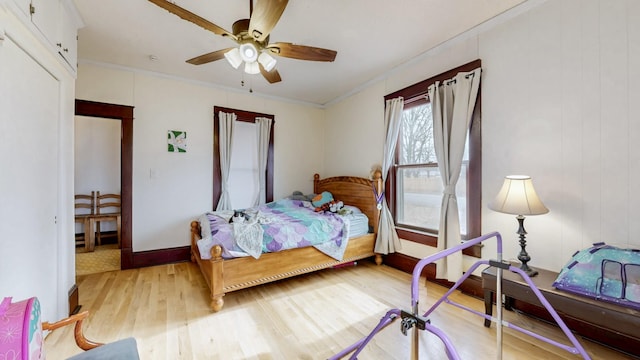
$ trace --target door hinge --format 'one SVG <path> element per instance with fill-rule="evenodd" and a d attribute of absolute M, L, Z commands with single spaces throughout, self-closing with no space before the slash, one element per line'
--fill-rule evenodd
<path fill-rule="evenodd" d="M 31 5 L 30 3 L 29 8 L 30 15 L 36 14 L 35 13 L 35 8 L 32 3 Z"/>

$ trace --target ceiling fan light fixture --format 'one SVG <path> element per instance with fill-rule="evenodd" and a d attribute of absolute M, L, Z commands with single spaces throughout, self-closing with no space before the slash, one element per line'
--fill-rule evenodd
<path fill-rule="evenodd" d="M 242 64 L 243 60 L 240 54 L 240 52 L 238 48 L 233 48 L 233 49 L 225 53 L 224 55 L 227 60 L 231 66 L 232 66 L 236 69 L 238 69 L 241 64 Z"/>
<path fill-rule="evenodd" d="M 245 73 L 250 74 L 259 74 L 260 72 L 259 66 L 257 62 L 253 61 L 255 62 L 245 62 L 245 70 L 244 68 Z"/>
<path fill-rule="evenodd" d="M 258 57 L 258 61 L 268 73 L 269 72 L 275 67 L 276 63 L 277 62 L 275 58 L 270 55 L 266 52 L 262 52 Z"/>
<path fill-rule="evenodd" d="M 247 63 L 255 62 L 257 60 L 258 56 L 258 52 L 256 47 L 251 43 L 243 43 L 245 44 L 241 44 L 239 50 L 241 58 Z"/>

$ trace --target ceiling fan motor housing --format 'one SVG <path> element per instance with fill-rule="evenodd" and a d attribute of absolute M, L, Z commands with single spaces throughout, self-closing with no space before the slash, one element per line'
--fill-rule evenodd
<path fill-rule="evenodd" d="M 233 34 L 239 37 L 241 33 L 248 33 L 250 19 L 241 19 L 236 21 L 235 21 L 232 26 L 232 30 Z"/>

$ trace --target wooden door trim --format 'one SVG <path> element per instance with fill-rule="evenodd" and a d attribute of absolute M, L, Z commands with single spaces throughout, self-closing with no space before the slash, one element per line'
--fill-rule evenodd
<path fill-rule="evenodd" d="M 121 206 L 122 217 L 121 240 L 121 269 L 129 269 L 134 267 L 134 263 L 132 247 L 132 178 L 133 174 L 132 170 L 133 164 L 133 116 L 134 106 L 129 106 L 75 99 L 75 115 L 113 119 L 121 121 Z"/>

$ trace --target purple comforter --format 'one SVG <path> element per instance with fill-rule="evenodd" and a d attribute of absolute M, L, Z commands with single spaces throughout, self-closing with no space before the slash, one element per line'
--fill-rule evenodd
<path fill-rule="evenodd" d="M 210 212 L 201 218 L 201 223 L 205 221 L 205 216 L 210 229 L 209 237 L 204 232 L 209 232 L 207 226 L 203 226 L 203 239 L 198 242 L 202 257 L 210 256 L 209 249 L 215 244 L 221 245 L 223 249 L 223 257 L 227 258 L 250 255 L 256 258 L 262 253 L 273 252 L 302 247 L 313 246 L 331 257 L 341 260 L 348 240 L 348 227 L 340 216 L 332 213 L 316 212 L 309 202 L 296 200 L 284 199 L 244 210 L 251 217 L 244 224 L 229 223 L 230 212 Z"/>

